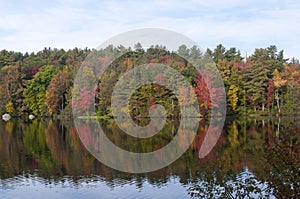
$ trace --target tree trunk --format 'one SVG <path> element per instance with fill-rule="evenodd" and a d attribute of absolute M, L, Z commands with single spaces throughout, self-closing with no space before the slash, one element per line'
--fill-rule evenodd
<path fill-rule="evenodd" d="M 280 128 L 280 124 L 281 120 L 280 115 L 278 118 L 278 122 L 276 132 L 276 137 L 279 138 Z"/>
<path fill-rule="evenodd" d="M 62 104 L 61 113 L 63 111 L 64 107 L 64 97 L 62 97 L 62 102 L 61 106 Z"/>
<path fill-rule="evenodd" d="M 282 112 L 281 111 L 280 105 L 280 101 L 278 91 L 278 89 L 276 89 L 275 92 L 275 97 L 278 110 L 278 113 Z"/>

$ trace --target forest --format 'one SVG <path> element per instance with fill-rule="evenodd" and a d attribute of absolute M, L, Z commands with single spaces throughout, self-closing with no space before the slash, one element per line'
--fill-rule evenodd
<path fill-rule="evenodd" d="M 300 68 L 299 61 L 295 58 L 288 59 L 284 57 L 284 50 L 278 50 L 275 44 L 265 48 L 256 48 L 253 54 L 246 57 L 241 57 L 241 52 L 234 47 L 227 49 L 220 43 L 214 50 L 208 49 L 204 52 L 194 46 L 188 49 L 185 45 L 180 46 L 176 52 L 171 52 L 160 46 L 152 46 L 145 51 L 138 42 L 133 49 L 120 46 L 116 47 L 111 45 L 104 49 L 97 50 L 88 48 L 82 49 L 75 48 L 70 50 L 45 48 L 37 53 L 24 53 L 4 50 L 0 50 L 0 114 L 8 113 L 14 117 L 26 117 L 30 114 L 40 117 L 61 117 L 68 118 L 72 117 L 72 108 L 80 109 L 84 113 L 91 106 L 95 106 L 99 117 L 113 117 L 110 107 L 111 100 L 110 96 L 114 85 L 120 76 L 126 71 L 141 64 L 152 63 L 159 63 L 167 65 L 177 70 L 188 79 L 191 84 L 195 86 L 195 92 L 198 99 L 201 116 L 207 115 L 212 107 L 218 104 L 212 104 L 209 93 L 213 95 L 218 93 L 218 88 L 207 93 L 207 85 L 191 64 L 179 55 L 184 55 L 191 58 L 195 57 L 208 56 L 212 59 L 219 71 L 224 83 L 227 102 L 227 115 L 294 115 L 300 113 Z M 163 105 L 169 117 L 176 117 L 180 113 L 178 101 L 171 91 L 157 84 L 149 84 L 141 87 L 133 94 L 130 100 L 130 115 L 140 117 L 148 116 L 148 110 L 150 106 L 156 103 Z M 92 52 L 98 55 L 97 61 L 102 62 L 107 61 L 107 55 L 114 55 L 124 52 L 122 56 L 115 60 L 99 79 L 98 85 L 94 92 L 86 87 L 80 87 L 73 83 L 78 70 L 82 65 L 82 77 L 93 79 L 96 73 L 88 67 L 89 63 L 85 59 Z M 91 97 L 95 97 L 95 104 L 89 104 Z M 79 98 L 71 98 L 74 93 L 78 94 Z M 182 93 L 188 92 L 182 89 Z"/>

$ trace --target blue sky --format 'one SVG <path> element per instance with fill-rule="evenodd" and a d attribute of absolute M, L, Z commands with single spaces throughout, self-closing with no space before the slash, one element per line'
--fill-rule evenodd
<path fill-rule="evenodd" d="M 45 47 L 52 47 L 69 49 L 75 47 L 84 47 L 95 48 L 114 35 L 139 28 L 160 28 L 172 30 L 183 34 L 195 41 L 204 49 L 208 47 L 212 49 L 221 42 L 226 48 L 233 47 L 240 49 L 243 55 L 252 53 L 255 48 L 264 47 L 274 44 L 280 49 L 284 49 L 286 57 L 295 57 L 300 58 L 300 1 L 295 0 L 215 0 L 155 1 L 137 1 L 123 0 L 109 1 L 91 0 L 59 0 L 45 1 L 32 0 L 12 1 L 0 0 L 0 49 L 7 49 L 16 51 L 29 52 L 41 50 Z"/>

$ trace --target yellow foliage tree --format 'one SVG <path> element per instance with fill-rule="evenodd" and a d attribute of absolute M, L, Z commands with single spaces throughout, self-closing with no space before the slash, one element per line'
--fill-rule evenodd
<path fill-rule="evenodd" d="M 234 112 L 237 108 L 238 98 L 238 93 L 237 95 L 238 89 L 238 87 L 234 85 L 231 85 L 227 93 L 228 97 L 228 101 L 229 105 L 232 109 Z"/>
<path fill-rule="evenodd" d="M 14 107 L 12 102 L 11 101 L 7 103 L 5 107 L 6 108 L 6 112 L 11 114 L 12 113 L 14 112 Z"/>
<path fill-rule="evenodd" d="M 279 114 L 281 112 L 280 101 L 279 93 L 279 89 L 286 84 L 287 80 L 282 79 L 282 78 L 278 70 L 276 68 L 273 73 L 273 80 L 275 88 L 275 97 L 277 105 L 278 110 Z"/>

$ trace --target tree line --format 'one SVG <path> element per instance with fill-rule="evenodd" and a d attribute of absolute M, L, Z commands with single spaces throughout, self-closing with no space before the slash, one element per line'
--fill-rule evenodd
<path fill-rule="evenodd" d="M 184 45 L 180 46 L 176 52 L 171 52 L 161 46 L 152 46 L 145 51 L 138 42 L 133 49 L 120 46 L 116 47 L 111 45 L 104 49 L 97 50 L 93 49 L 80 49 L 76 48 L 69 50 L 45 48 L 37 53 L 24 53 L 4 50 L 0 50 L 0 114 L 8 113 L 16 117 L 20 117 L 30 114 L 38 116 L 71 116 L 71 107 L 84 111 L 95 105 L 99 116 L 111 116 L 111 97 L 113 86 L 123 73 L 138 65 L 150 63 L 159 63 L 167 65 L 175 69 L 185 76 L 193 87 L 198 99 L 201 115 L 206 115 L 212 107 L 218 105 L 212 103 L 210 96 L 218 94 L 220 87 L 208 91 L 207 84 L 191 64 L 184 57 L 195 59 L 205 57 L 210 57 L 217 67 L 224 83 L 227 101 L 227 114 L 298 114 L 300 109 L 300 71 L 299 62 L 296 58 L 286 59 L 283 50 L 278 50 L 276 46 L 272 45 L 266 48 L 258 48 L 248 57 L 242 57 L 240 51 L 233 47 L 228 49 L 219 43 L 214 50 L 207 49 L 204 53 L 196 47 L 189 48 Z M 170 90 L 157 84 L 151 84 L 142 86 L 134 92 L 130 100 L 130 115 L 135 116 L 148 116 L 149 107 L 156 103 L 163 105 L 166 109 L 168 116 L 175 117 L 180 113 L 178 98 Z M 99 78 L 95 76 L 96 72 L 89 67 L 90 63 L 84 59 L 91 53 L 98 56 L 96 60 L 103 63 L 108 61 L 108 56 L 115 56 L 121 53 L 123 55 L 117 58 Z M 87 79 L 100 78 L 94 93 L 89 89 L 92 85 L 81 86 L 74 84 L 74 80 L 81 65 L 81 75 Z M 180 88 L 179 92 L 186 96 L 190 91 Z M 212 77 L 205 80 L 214 81 L 214 70 L 208 76 Z M 95 104 L 90 103 L 90 97 L 95 97 Z M 78 98 L 71 98 L 74 93 L 78 94 Z M 180 102 L 188 104 L 193 102 Z M 157 79 L 162 78 L 157 75 Z"/>

